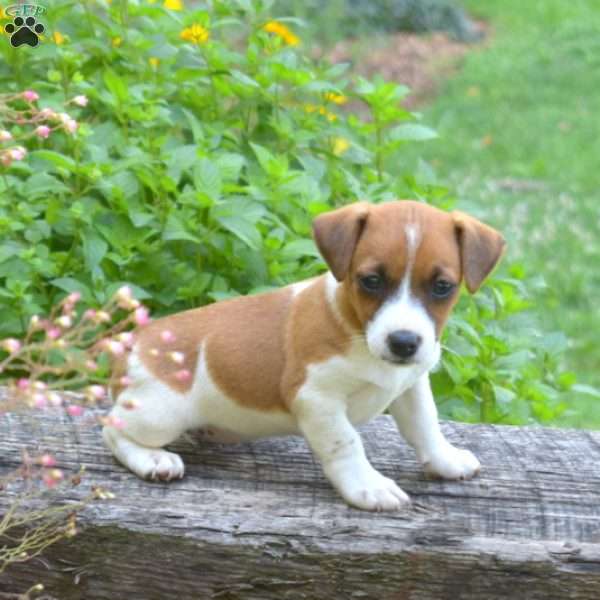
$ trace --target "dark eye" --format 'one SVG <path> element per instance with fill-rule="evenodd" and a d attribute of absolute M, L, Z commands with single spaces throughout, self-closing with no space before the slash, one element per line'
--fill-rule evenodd
<path fill-rule="evenodd" d="M 432 294 L 434 298 L 442 299 L 449 297 L 454 290 L 455 284 L 451 282 L 444 279 L 438 279 L 433 283 L 432 290 Z"/>
<path fill-rule="evenodd" d="M 378 292 L 382 290 L 384 286 L 384 279 L 381 275 L 375 274 L 371 274 L 359 278 L 359 282 L 362 288 L 366 291 L 370 293 L 374 293 Z"/>

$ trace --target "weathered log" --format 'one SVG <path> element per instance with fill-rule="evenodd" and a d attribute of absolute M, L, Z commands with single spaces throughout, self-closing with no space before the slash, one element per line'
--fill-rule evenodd
<path fill-rule="evenodd" d="M 24 416 L 0 416 L 0 476 L 20 465 L 22 448 L 55 452 L 62 469 L 76 471 L 81 463 L 88 469 L 81 487 L 69 491 L 68 502 L 86 494 L 92 482 L 115 492 L 116 499 L 88 506 L 81 515 L 83 532 L 51 547 L 39 558 L 11 566 L 0 578 L 0 598 L 43 582 L 49 598 L 97 600 L 143 600 L 223 598 L 228 599 L 310 599 L 365 598 L 397 600 L 599 599 L 600 590 L 600 433 L 527 427 L 523 428 L 445 423 L 443 427 L 450 441 L 474 451 L 484 465 L 480 477 L 466 483 L 427 480 L 389 417 L 381 416 L 362 429 L 366 449 L 375 467 L 398 482 L 414 501 L 410 510 L 396 513 L 368 513 L 347 507 L 328 484 L 303 439 L 295 437 L 226 446 L 187 439 L 173 447 L 182 454 L 188 471 L 184 480 L 168 484 L 143 482 L 117 464 L 102 445 L 98 426 L 82 428 L 60 414 L 48 414 L 37 424 Z M 10 492 L 0 497 L 0 512 L 11 502 Z"/>

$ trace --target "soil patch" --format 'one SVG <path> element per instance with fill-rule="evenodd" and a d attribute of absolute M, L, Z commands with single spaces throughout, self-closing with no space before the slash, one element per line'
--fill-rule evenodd
<path fill-rule="evenodd" d="M 481 47 L 481 43 L 467 43 L 456 41 L 442 31 L 426 35 L 412 33 L 401 32 L 390 35 L 380 34 L 368 40 L 345 40 L 336 44 L 326 55 L 332 63 L 351 62 L 353 72 L 369 78 L 379 73 L 384 79 L 404 84 L 411 88 L 411 93 L 403 100 L 403 106 L 412 109 L 418 107 L 433 97 L 437 91 L 441 82 L 448 78 L 459 68 L 464 55 L 476 48 Z M 483 34 L 481 38 L 485 42 L 490 36 L 489 26 L 477 21 L 477 26 Z"/>

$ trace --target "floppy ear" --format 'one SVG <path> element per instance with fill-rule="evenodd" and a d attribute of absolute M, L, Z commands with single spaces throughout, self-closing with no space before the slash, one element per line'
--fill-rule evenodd
<path fill-rule="evenodd" d="M 337 281 L 342 281 L 348 273 L 354 251 L 365 225 L 368 215 L 370 205 L 366 202 L 358 202 L 320 215 L 313 221 L 313 234 L 317 247 Z"/>
<path fill-rule="evenodd" d="M 469 292 L 474 294 L 479 288 L 483 281 L 495 266 L 501 257 L 505 247 L 505 240 L 499 232 L 465 213 L 456 211 L 451 214 L 454 218 L 461 258 L 463 277 Z"/>

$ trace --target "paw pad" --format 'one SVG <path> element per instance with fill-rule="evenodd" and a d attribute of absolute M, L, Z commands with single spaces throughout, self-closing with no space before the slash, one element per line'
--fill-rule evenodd
<path fill-rule="evenodd" d="M 18 47 L 24 44 L 34 47 L 38 45 L 39 41 L 39 35 L 43 33 L 45 29 L 44 25 L 40 23 L 36 23 L 36 19 L 30 16 L 25 19 L 17 15 L 11 23 L 6 24 L 4 28 L 5 32 L 11 35 L 10 42 L 13 47 Z"/>

